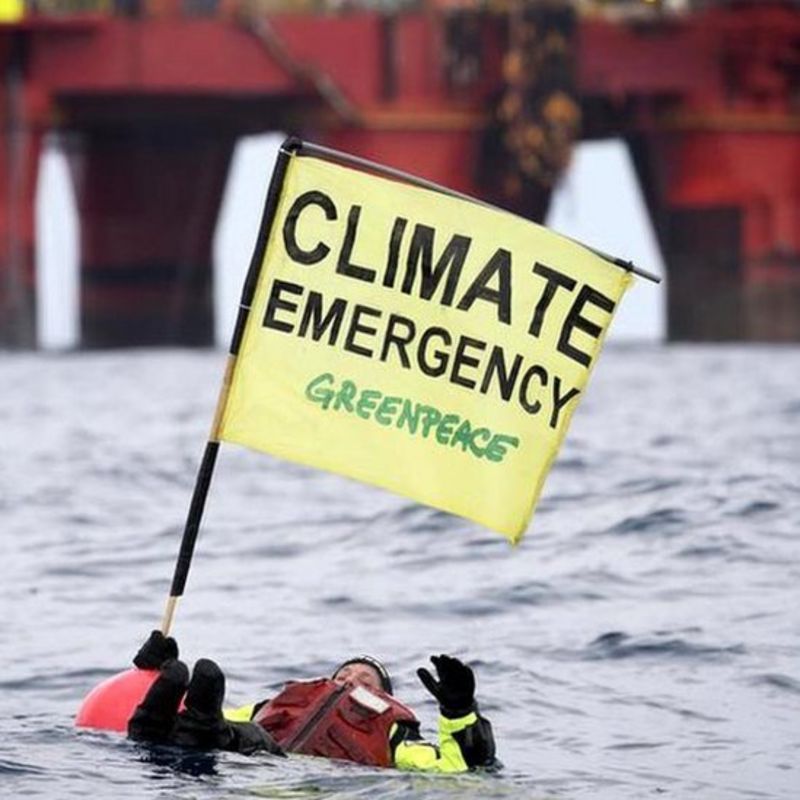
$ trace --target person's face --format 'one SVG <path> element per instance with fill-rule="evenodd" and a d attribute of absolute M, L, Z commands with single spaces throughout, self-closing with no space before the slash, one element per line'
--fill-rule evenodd
<path fill-rule="evenodd" d="M 371 690 L 380 690 L 382 689 L 380 676 L 376 669 L 367 664 L 361 663 L 352 663 L 344 666 L 337 671 L 332 679 L 338 684 L 353 687 L 361 686 Z"/>

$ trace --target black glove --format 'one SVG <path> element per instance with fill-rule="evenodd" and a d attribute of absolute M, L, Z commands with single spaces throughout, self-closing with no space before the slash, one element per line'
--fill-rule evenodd
<path fill-rule="evenodd" d="M 275 742 L 267 731 L 257 723 L 247 722 L 232 722 L 227 724 L 233 735 L 227 749 L 246 755 L 250 755 L 256 752 L 265 751 L 274 755 L 282 756 L 286 755 L 280 746 Z"/>
<path fill-rule="evenodd" d="M 159 676 L 152 685 L 128 722 L 128 734 L 131 739 L 154 743 L 165 743 L 169 742 L 178 712 L 178 708 L 189 681 L 189 671 L 184 663 L 176 660 L 167 660 L 162 666 Z"/>
<path fill-rule="evenodd" d="M 425 687 L 439 702 L 442 715 L 449 718 L 457 718 L 468 714 L 475 710 L 475 681 L 474 674 L 471 668 L 457 659 L 447 655 L 441 654 L 430 659 L 436 669 L 439 681 L 435 679 L 427 669 L 421 668 L 417 670 L 418 676 Z"/>
<path fill-rule="evenodd" d="M 134 665 L 140 669 L 151 670 L 159 669 L 167 659 L 178 659 L 178 647 L 176 641 L 171 637 L 164 637 L 160 630 L 154 630 L 133 659 Z"/>
<path fill-rule="evenodd" d="M 283 756 L 283 751 L 260 725 L 250 722 L 231 723 L 225 720 L 222 710 L 225 691 L 225 677 L 218 665 L 209 659 L 199 659 L 196 663 L 185 697 L 185 709 L 178 714 L 169 739 L 171 744 L 203 750 L 220 749 L 249 755 L 262 750 Z"/>

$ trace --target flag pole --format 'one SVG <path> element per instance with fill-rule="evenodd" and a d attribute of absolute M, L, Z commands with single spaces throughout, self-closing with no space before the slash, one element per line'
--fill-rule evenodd
<path fill-rule="evenodd" d="M 183 595 L 220 445 L 219 434 L 236 364 L 238 354 L 253 299 L 288 165 L 292 157 L 303 144 L 298 138 L 290 137 L 283 142 L 279 151 L 267 194 L 256 244 L 244 284 L 238 313 L 210 433 L 198 471 L 175 567 L 172 582 L 161 625 L 161 631 L 165 637 L 169 634 L 179 598 Z"/>

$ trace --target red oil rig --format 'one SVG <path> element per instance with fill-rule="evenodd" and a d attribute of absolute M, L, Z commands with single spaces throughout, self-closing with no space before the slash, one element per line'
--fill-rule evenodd
<path fill-rule="evenodd" d="M 257 132 L 282 131 L 392 165 L 540 220 L 576 140 L 622 136 L 629 145 L 668 268 L 668 336 L 675 340 L 800 341 L 800 3 L 776 0 L 605 0 L 422 0 L 414 2 L 223 0 L 0 0 L 0 186 L 0 347 L 29 347 L 35 344 L 34 190 L 44 135 L 56 131 L 69 159 L 80 220 L 81 345 L 91 347 L 136 344 L 210 344 L 212 336 L 211 242 L 233 148 L 241 136 Z"/>

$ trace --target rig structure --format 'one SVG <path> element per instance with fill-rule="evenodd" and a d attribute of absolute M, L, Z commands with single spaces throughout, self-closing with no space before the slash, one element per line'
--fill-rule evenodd
<path fill-rule="evenodd" d="M 0 255 L 0 347 L 35 346 L 34 192 L 43 136 L 57 131 L 70 161 L 80 220 L 81 345 L 89 347 L 166 343 L 209 345 L 212 335 L 211 240 L 236 139 L 254 132 L 283 131 L 409 171 L 541 220 L 576 139 L 623 136 L 631 150 L 668 268 L 668 336 L 680 340 L 800 341 L 800 3 L 774 0 L 751 2 L 505 0 L 431 0 L 413 5 L 279 4 L 278 0 L 40 0 L 0 0 Z"/>

